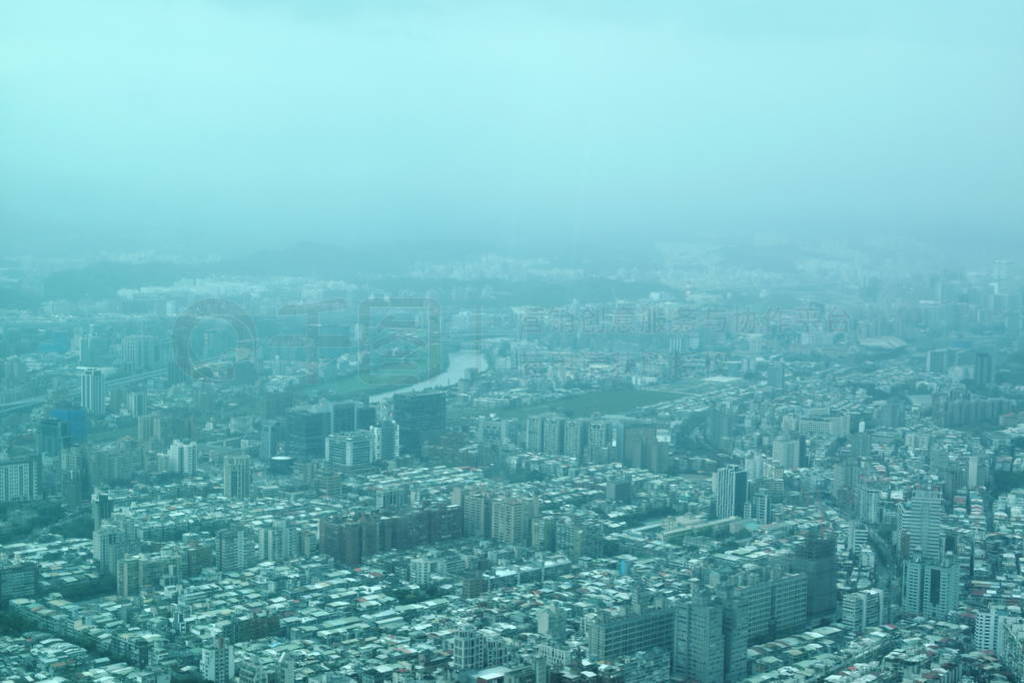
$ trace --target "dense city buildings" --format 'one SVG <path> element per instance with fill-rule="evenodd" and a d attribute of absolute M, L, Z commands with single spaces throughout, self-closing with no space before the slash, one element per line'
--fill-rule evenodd
<path fill-rule="evenodd" d="M 820 2 L 333 2 L 28 0 L 0 6 L 0 683 L 1024 683 L 1024 2 Z"/>
<path fill-rule="evenodd" d="M 846 317 L 824 305 L 746 316 L 748 302 L 731 309 L 710 269 L 684 291 L 665 286 L 624 299 L 547 304 L 478 300 L 464 309 L 465 284 L 438 290 L 448 362 L 433 377 L 403 384 L 381 383 L 376 368 L 396 363 L 397 341 L 355 352 L 324 346 L 312 363 L 302 336 L 308 318 L 282 316 L 295 292 L 291 279 L 264 283 L 260 300 L 226 296 L 265 333 L 252 360 L 239 361 L 232 333 L 207 330 L 190 365 L 178 362 L 157 330 L 173 331 L 174 315 L 204 296 L 201 282 L 122 296 L 109 303 L 134 323 L 81 310 L 56 319 L 38 315 L 31 329 L 65 330 L 71 338 L 63 355 L 6 342 L 0 497 L 5 521 L 0 549 L 0 613 L 25 633 L 42 632 L 47 640 L 0 637 L 5 675 L 37 674 L 64 660 L 71 678 L 237 681 L 245 683 L 288 681 L 681 681 L 1010 680 L 1024 677 L 1024 618 L 1018 557 L 1024 552 L 1024 290 L 1012 267 L 1003 267 L 1005 299 L 991 299 L 988 272 L 910 276 L 888 284 L 886 304 L 843 280 L 826 284 L 809 274 L 799 299 L 829 290 Z M 358 309 L 322 305 L 318 329 L 357 332 Z M 306 278 L 303 299 L 371 296 L 372 291 Z M 755 292 L 779 286 L 772 276 L 754 271 Z M 948 300 L 927 298 L 938 283 L 959 293 Z M 32 332 L 13 318 L 6 329 Z"/>

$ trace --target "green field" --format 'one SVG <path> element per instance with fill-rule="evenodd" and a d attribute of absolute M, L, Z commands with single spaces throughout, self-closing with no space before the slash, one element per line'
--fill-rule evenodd
<path fill-rule="evenodd" d="M 676 398 L 679 394 L 667 392 L 627 389 L 625 390 L 606 390 L 590 392 L 552 401 L 533 404 L 529 406 L 503 409 L 496 412 L 501 417 L 516 418 L 538 413 L 551 411 L 565 414 L 574 417 L 587 417 L 594 413 L 607 414 L 616 414 L 625 413 L 640 407 Z"/>

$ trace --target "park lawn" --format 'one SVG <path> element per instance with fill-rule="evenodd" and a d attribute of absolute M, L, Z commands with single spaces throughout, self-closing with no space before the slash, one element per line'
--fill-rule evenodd
<path fill-rule="evenodd" d="M 561 399 L 519 407 L 497 410 L 499 417 L 514 418 L 545 412 L 556 412 L 575 417 L 588 417 L 594 413 L 607 414 L 618 414 L 625 413 L 640 407 L 666 401 L 678 397 L 677 393 L 631 389 L 623 390 L 605 390 L 589 392 Z"/>

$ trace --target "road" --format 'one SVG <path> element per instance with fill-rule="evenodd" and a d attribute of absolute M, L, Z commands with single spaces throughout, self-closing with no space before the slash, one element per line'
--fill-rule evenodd
<path fill-rule="evenodd" d="M 164 377 L 167 373 L 167 369 L 159 369 L 111 379 L 105 382 L 107 388 L 129 385 L 139 382 Z M 47 396 L 43 395 L 0 404 L 0 416 L 12 414 L 24 410 L 29 410 L 47 401 Z"/>

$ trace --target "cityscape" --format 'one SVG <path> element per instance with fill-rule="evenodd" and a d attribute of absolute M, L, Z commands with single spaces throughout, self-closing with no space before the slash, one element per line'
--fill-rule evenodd
<path fill-rule="evenodd" d="M 851 267 L 819 253 L 788 274 L 732 267 L 715 253 L 667 257 L 658 290 L 628 279 L 603 282 L 623 295 L 555 304 L 504 302 L 520 283 L 503 273 L 539 267 L 492 257 L 452 271 L 426 298 L 365 283 L 311 279 L 186 279 L 167 287 L 120 289 L 112 296 L 47 301 L 38 309 L 4 313 L 2 508 L 4 517 L 0 562 L 4 679 L 275 681 L 801 681 L 1010 680 L 1024 672 L 1021 555 L 1024 489 L 1024 280 L 1014 263 L 998 259 L 976 270 L 886 277 L 888 263 Z M 552 290 L 576 277 L 551 269 Z M 671 287 L 672 272 L 689 273 Z"/>
<path fill-rule="evenodd" d="M 14 0 L 0 5 L 0 683 L 1024 683 L 1024 23 L 1024 4 L 994 0 L 637 2 L 220 0 Z"/>

